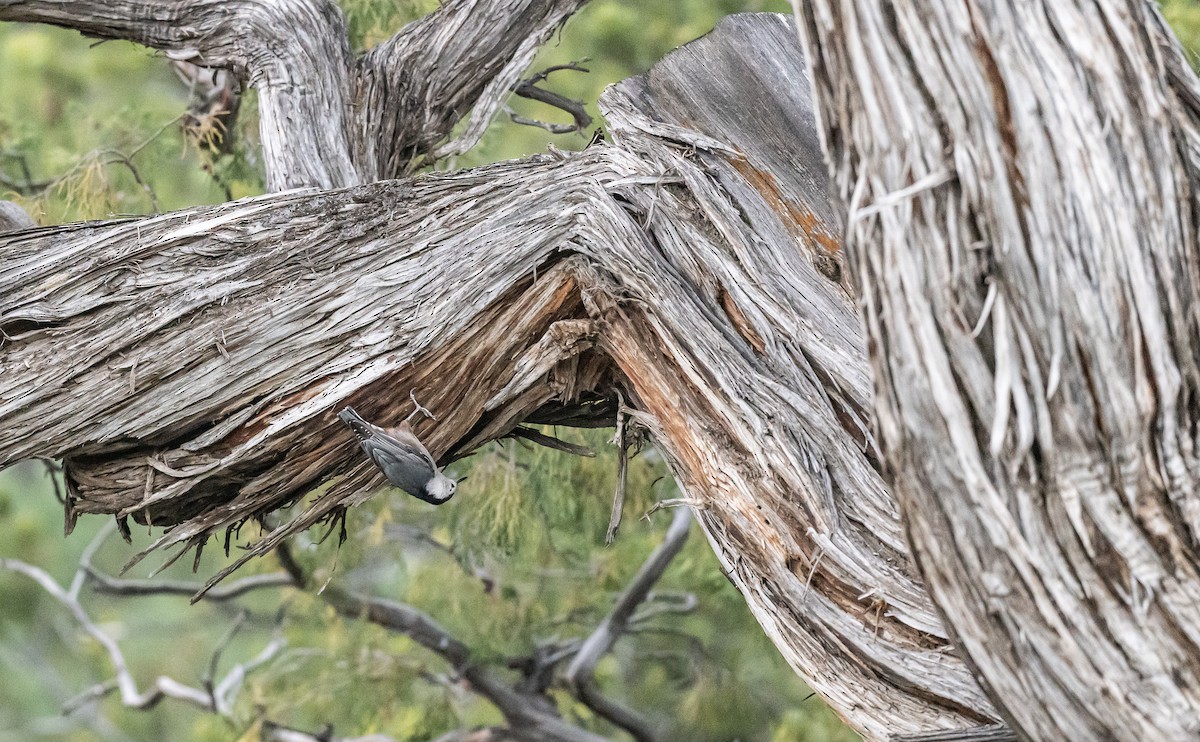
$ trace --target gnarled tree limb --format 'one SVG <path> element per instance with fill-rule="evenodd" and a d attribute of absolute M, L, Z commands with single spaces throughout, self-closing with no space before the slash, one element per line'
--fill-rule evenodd
<path fill-rule="evenodd" d="M 356 72 L 354 99 L 359 102 L 356 138 L 359 161 L 379 178 L 400 177 L 430 160 L 464 152 L 475 144 L 533 59 L 538 47 L 587 0 L 451 0 L 430 15 L 405 27 L 395 36 L 361 56 Z M 442 143 L 463 114 L 475 107 L 465 131 L 449 143 Z M 426 154 L 424 162 L 415 158 Z"/>
<path fill-rule="evenodd" d="M 435 13 L 405 27 L 392 38 L 356 58 L 350 51 L 344 16 L 333 0 L 0 0 L 0 20 L 51 23 L 102 38 L 134 41 L 208 67 L 227 68 L 259 93 L 260 130 L 269 191 L 308 187 L 335 188 L 404 175 L 413 167 L 473 147 L 540 45 L 586 0 L 448 0 Z M 444 142 L 459 119 L 476 108 L 462 137 Z"/>
<path fill-rule="evenodd" d="M 633 579 L 618 598 L 612 610 L 577 650 L 565 673 L 565 678 L 573 693 L 597 713 L 628 732 L 639 742 L 650 742 L 656 738 L 650 725 L 635 712 L 601 694 L 594 676 L 596 665 L 613 647 L 622 634 L 627 630 L 637 607 L 645 601 L 650 591 L 674 558 L 684 546 L 692 520 L 691 512 L 681 508 L 676 513 L 662 542 L 647 559 Z"/>
<path fill-rule="evenodd" d="M 993 723 L 996 713 L 952 648 L 911 561 L 894 502 L 883 480 L 869 420 L 869 370 L 853 297 L 843 283 L 794 27 L 779 15 L 729 19 L 712 35 L 675 53 L 648 75 L 615 87 L 603 103 L 616 144 L 467 171 L 322 193 L 289 193 L 145 219 L 37 230 L 0 238 L 0 327 L 7 336 L 0 349 L 0 464 L 35 455 L 66 457 L 70 513 L 101 512 L 171 526 L 158 545 L 194 544 L 327 483 L 309 519 L 365 498 L 381 481 L 334 416 L 347 402 L 381 425 L 399 422 L 411 412 L 410 390 L 440 419 L 417 421 L 417 432 L 443 464 L 527 421 L 610 422 L 618 389 L 659 444 L 728 572 L 775 643 L 815 690 L 869 738 Z M 583 320 L 595 331 L 595 340 L 561 346 L 545 339 L 559 322 Z M 553 346 L 569 349 L 543 371 L 536 361 Z"/>

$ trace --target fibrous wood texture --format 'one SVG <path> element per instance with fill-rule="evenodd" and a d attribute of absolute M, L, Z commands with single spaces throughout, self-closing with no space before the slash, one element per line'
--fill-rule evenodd
<path fill-rule="evenodd" d="M 851 270 L 861 286 L 872 351 L 880 441 L 923 573 L 942 612 L 990 695 L 1019 732 L 1033 739 L 1195 739 L 1200 730 L 1200 494 L 1197 292 L 1197 85 L 1155 3 L 1132 0 L 1082 0 L 1049 2 L 814 0 L 798 4 L 826 149 L 840 196 Z"/>
<path fill-rule="evenodd" d="M 618 390 L 663 451 L 728 573 L 785 656 L 824 698 L 869 739 L 991 724 L 998 716 L 952 647 L 914 568 L 892 497 L 880 473 L 868 412 L 870 383 L 864 340 L 833 229 L 796 30 L 786 18 L 766 15 L 727 19 L 713 35 L 680 50 L 647 74 L 619 85 L 602 101 L 615 143 L 456 173 L 328 191 L 286 193 L 141 219 L 14 232 L 0 237 L 0 465 L 36 455 L 63 457 L 72 488 L 67 517 L 99 512 L 168 526 L 158 546 L 194 546 L 323 486 L 310 517 L 323 516 L 374 491 L 382 481 L 335 416 L 347 403 L 378 424 L 394 424 L 413 411 L 412 395 L 439 418 L 419 421 L 416 431 L 443 465 L 527 421 L 594 423 L 614 419 Z"/>

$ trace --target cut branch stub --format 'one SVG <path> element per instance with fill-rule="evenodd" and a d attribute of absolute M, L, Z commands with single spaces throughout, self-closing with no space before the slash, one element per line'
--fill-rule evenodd
<path fill-rule="evenodd" d="M 411 391 L 439 420 L 417 419 L 417 433 L 442 464 L 526 422 L 611 423 L 618 389 L 661 447 L 723 563 L 784 655 L 847 720 L 870 738 L 992 723 L 996 714 L 951 646 L 912 563 L 893 500 L 879 473 L 867 415 L 870 379 L 854 301 L 839 279 L 837 243 L 829 237 L 825 193 L 793 26 L 782 16 L 727 19 L 712 36 L 676 52 L 647 75 L 617 86 L 603 102 L 617 144 L 468 171 L 322 193 L 290 193 L 141 220 L 65 227 L 0 236 L 0 418 L 0 463 L 39 455 L 66 456 L 75 512 L 125 513 L 175 525 L 158 544 L 194 543 L 329 482 L 310 517 L 366 497 L 381 481 L 334 416 L 347 402 L 379 424 L 393 425 L 412 413 Z"/>

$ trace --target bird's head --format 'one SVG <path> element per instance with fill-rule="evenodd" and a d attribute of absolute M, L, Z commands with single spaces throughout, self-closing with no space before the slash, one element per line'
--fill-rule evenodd
<path fill-rule="evenodd" d="M 429 502 L 436 504 L 440 504 L 450 499 L 455 493 L 458 481 L 443 474 L 439 473 L 433 479 L 428 482 L 425 488 L 429 496 Z"/>

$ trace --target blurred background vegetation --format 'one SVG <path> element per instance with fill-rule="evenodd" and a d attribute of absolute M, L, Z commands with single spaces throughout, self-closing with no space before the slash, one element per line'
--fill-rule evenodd
<path fill-rule="evenodd" d="M 502 722 L 494 707 L 447 681 L 445 663 L 407 638 L 338 615 L 311 593 L 283 588 L 258 592 L 231 604 L 189 604 L 183 597 L 111 597 L 84 591 L 82 601 L 95 623 L 120 642 L 142 690 L 162 674 L 199 687 L 215 649 L 242 610 L 246 624 L 223 653 L 216 676 L 257 653 L 271 638 L 280 615 L 288 649 L 246 680 L 231 722 L 170 699 L 147 711 L 127 710 L 114 694 L 64 715 L 63 703 L 114 675 L 109 658 L 64 609 L 30 579 L 0 571 L 0 740 L 257 740 L 263 718 L 314 732 L 331 723 L 338 736 L 381 733 L 399 740 L 430 740 L 449 730 Z M 429 614 L 488 663 L 529 654 L 537 642 L 588 635 L 662 536 L 671 513 L 639 518 L 657 500 L 679 495 L 652 448 L 632 461 L 625 521 L 614 545 L 603 545 L 615 479 L 616 455 L 605 431 L 560 431 L 556 434 L 601 452 L 594 460 L 510 443 L 488 447 L 455 468 L 472 475 L 452 502 L 435 509 L 399 493 L 383 493 L 349 514 L 350 539 L 339 549 L 333 538 L 317 546 L 317 533 L 296 538 L 296 554 L 316 578 L 411 604 Z M 249 95 L 229 136 L 233 151 L 216 155 L 191 142 L 180 127 L 188 93 L 162 56 L 130 43 L 93 41 L 73 32 L 43 26 L 0 24 L 0 197 L 18 201 L 43 224 L 151 213 L 262 193 L 254 99 Z M 604 690 L 648 716 L 668 740 L 857 740 L 796 677 L 761 631 L 695 525 L 690 541 L 655 589 L 695 594 L 698 606 L 688 614 L 663 614 L 621 640 L 596 673 Z M 543 86 L 585 103 L 601 127 L 596 101 L 605 86 L 645 70 L 668 51 L 707 32 L 723 15 L 745 11 L 789 11 L 787 0 L 594 0 L 541 52 L 532 70 L 580 60 L 590 72 L 559 71 Z M 105 520 L 85 517 L 66 541 L 49 470 L 39 461 L 0 471 L 0 557 L 20 557 L 68 584 L 82 552 Z M 477 148 L 440 168 L 468 166 L 557 148 L 581 149 L 592 132 L 555 136 L 500 116 Z M 427 0 L 343 0 L 355 48 L 367 48 L 436 6 Z M 93 562 L 111 575 L 152 536 L 136 528 L 132 548 L 114 537 L 103 542 Z M 552 694 L 568 720 L 606 735 L 623 736 L 557 689 Z M 512 109 L 527 117 L 564 122 L 563 113 L 514 98 Z M 279 569 L 270 557 L 249 565 L 236 576 Z M 227 560 L 208 553 L 200 576 L 216 572 Z M 174 565 L 162 577 L 194 580 L 187 565 Z"/>

